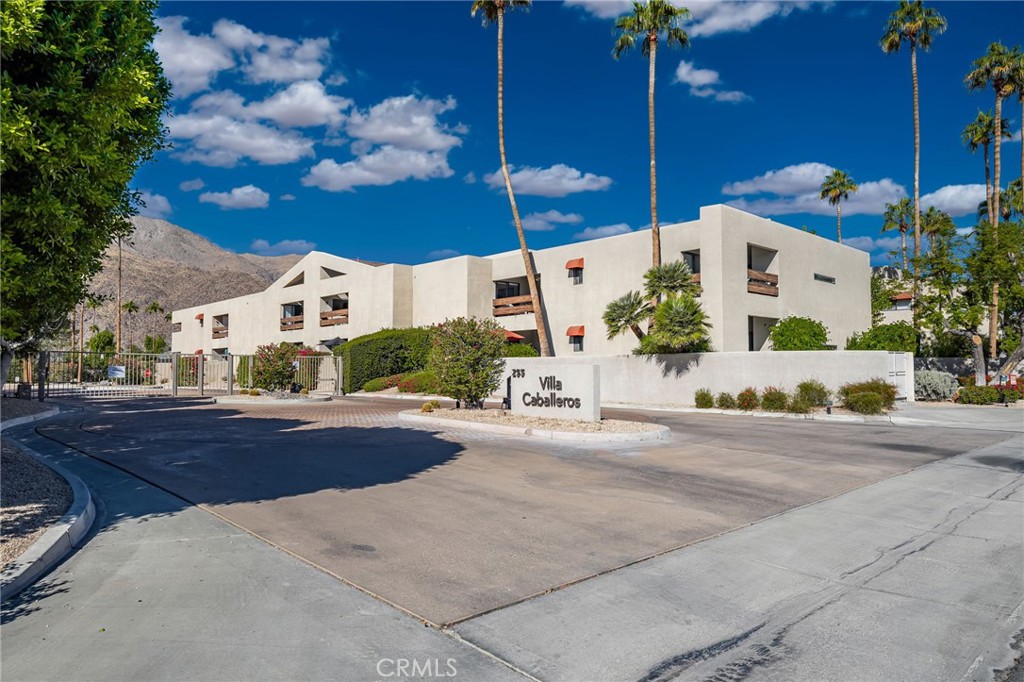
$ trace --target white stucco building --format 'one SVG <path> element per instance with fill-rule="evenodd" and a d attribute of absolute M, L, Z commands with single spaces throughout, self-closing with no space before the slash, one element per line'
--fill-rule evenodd
<path fill-rule="evenodd" d="M 525 284 L 523 260 L 518 250 L 484 257 L 462 256 L 420 265 L 374 264 L 313 251 L 263 292 L 173 312 L 172 350 L 180 352 L 251 354 L 261 344 L 287 342 L 322 348 L 385 328 L 429 325 L 460 316 L 494 317 L 509 331 L 536 342 L 536 326 Z M 870 269 L 868 253 L 723 205 L 702 207 L 699 220 L 661 226 L 663 261 L 686 260 L 701 280 L 701 302 L 713 325 L 710 334 L 716 351 L 766 350 L 769 327 L 784 316 L 799 315 L 822 321 L 829 330 L 829 343 L 841 349 L 850 334 L 870 328 Z M 618 355 L 631 353 L 637 340 L 629 334 L 609 340 L 601 317 L 607 304 L 628 291 L 642 289 L 642 275 L 650 265 L 650 231 L 642 231 L 533 251 L 554 353 L 558 355 Z"/>

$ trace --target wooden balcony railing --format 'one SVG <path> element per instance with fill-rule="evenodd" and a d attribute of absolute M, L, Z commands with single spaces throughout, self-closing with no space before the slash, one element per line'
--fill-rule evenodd
<path fill-rule="evenodd" d="M 530 295 L 498 298 L 493 299 L 492 303 L 493 307 L 493 315 L 497 317 L 521 314 L 534 312 Z"/>
<path fill-rule="evenodd" d="M 779 280 L 778 275 L 768 273 L 751 269 L 747 269 L 747 275 L 748 279 L 747 288 L 747 292 L 757 294 L 777 297 L 779 294 Z"/>
<path fill-rule="evenodd" d="M 280 317 L 280 331 L 286 331 L 303 329 L 304 317 L 303 315 L 298 315 L 294 316 Z"/>
<path fill-rule="evenodd" d="M 214 327 L 212 333 L 212 339 L 220 339 L 228 337 L 228 331 L 229 331 L 227 327 Z"/>
<path fill-rule="evenodd" d="M 346 324 L 349 322 L 349 312 L 346 308 L 341 310 L 326 311 L 320 313 L 320 326 L 322 327 Z"/>

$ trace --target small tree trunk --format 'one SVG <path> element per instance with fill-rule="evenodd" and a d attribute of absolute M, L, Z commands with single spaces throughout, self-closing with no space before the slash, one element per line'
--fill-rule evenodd
<path fill-rule="evenodd" d="M 657 34 L 650 37 L 649 66 L 649 84 L 648 99 L 649 121 L 650 187 L 651 223 L 652 235 L 652 266 L 656 267 L 661 264 L 661 249 L 660 230 L 657 213 L 656 149 L 655 140 L 655 83 L 657 44 Z"/>
<path fill-rule="evenodd" d="M 992 196 L 993 214 L 993 238 L 998 238 L 998 226 L 1000 218 L 1001 156 L 1001 136 L 1002 125 L 1001 120 L 1002 98 L 997 91 L 996 99 L 994 123 L 995 138 L 994 143 L 994 172 Z M 992 284 L 991 304 L 989 311 L 989 355 L 994 359 L 997 355 L 999 300 L 999 281 Z"/>
<path fill-rule="evenodd" d="M 971 338 L 972 357 L 975 368 L 975 379 L 977 387 L 986 385 L 986 366 L 982 341 L 982 338 L 972 333 Z"/>
<path fill-rule="evenodd" d="M 912 306 L 913 324 L 916 330 L 920 330 L 919 309 L 918 305 L 920 284 L 920 258 L 921 226 L 920 217 L 921 213 L 920 198 L 920 137 L 919 94 L 916 49 L 916 44 L 912 39 L 911 44 L 911 59 L 913 102 L 914 147 L 914 249 Z"/>

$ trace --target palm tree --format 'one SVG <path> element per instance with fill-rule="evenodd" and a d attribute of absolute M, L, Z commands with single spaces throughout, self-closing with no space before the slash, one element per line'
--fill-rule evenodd
<path fill-rule="evenodd" d="M 608 330 L 608 338 L 611 339 L 630 330 L 641 341 L 649 334 L 653 334 L 656 326 L 658 298 L 664 296 L 667 301 L 683 298 L 695 299 L 700 293 L 701 286 L 693 281 L 693 274 L 685 261 L 674 261 L 650 268 L 644 275 L 645 288 L 644 292 L 632 291 L 613 301 L 606 308 L 603 319 Z M 649 324 L 648 332 L 644 331 L 641 326 L 646 320 Z"/>
<path fill-rule="evenodd" d="M 1002 103 L 1004 98 L 1012 94 L 1017 84 L 1014 79 L 1014 67 L 1020 58 L 1020 50 L 1016 47 L 1011 50 L 1002 44 L 997 42 L 990 45 L 986 54 L 974 61 L 972 70 L 965 76 L 965 82 L 969 90 L 979 90 L 991 86 L 995 92 L 994 131 L 1002 131 Z M 994 169 L 993 176 L 991 223 L 997 235 L 1000 216 L 1001 172 L 1001 135 L 993 135 L 994 140 L 993 163 Z M 998 330 L 999 284 L 996 280 L 992 285 L 989 312 L 989 356 L 994 358 L 997 352 Z"/>
<path fill-rule="evenodd" d="M 650 193 L 652 244 L 652 266 L 661 265 L 660 231 L 657 214 L 657 195 L 656 174 L 654 89 L 657 51 L 659 36 L 664 33 L 667 45 L 685 48 L 690 40 L 679 24 L 690 17 L 690 12 L 686 8 L 678 7 L 665 0 L 648 0 L 645 4 L 634 0 L 632 14 L 620 17 L 614 26 L 621 31 L 613 51 L 614 58 L 619 59 L 623 53 L 634 48 L 639 40 L 641 53 L 649 58 L 648 100 L 650 175 Z"/>
<path fill-rule="evenodd" d="M 1021 109 L 1022 116 L 1020 124 L 1022 129 L 1022 136 L 1024 136 L 1024 53 L 1018 50 L 1011 69 L 1011 76 Z M 1020 169 L 1020 179 L 1024 183 L 1024 143 L 1022 143 Z"/>
<path fill-rule="evenodd" d="M 948 22 L 934 8 L 926 8 L 921 0 L 900 0 L 898 7 L 890 16 L 880 41 L 880 48 L 887 54 L 897 53 L 905 41 L 910 46 L 913 105 L 914 149 L 914 240 L 913 297 L 917 300 L 920 283 L 918 260 L 920 256 L 921 224 L 920 187 L 920 127 L 919 94 L 917 63 L 917 47 L 926 51 L 930 49 L 933 37 L 944 32 Z M 914 326 L 918 327 L 917 307 L 914 307 Z"/>
<path fill-rule="evenodd" d="M 956 230 L 956 226 L 951 216 L 946 212 L 934 207 L 929 207 L 922 217 L 921 223 L 922 227 L 922 233 L 928 240 L 929 247 L 928 250 L 929 256 L 932 252 L 935 242 L 938 238 L 952 236 Z"/>
<path fill-rule="evenodd" d="M 698 296 L 701 290 L 700 285 L 693 281 L 693 274 L 685 261 L 672 261 L 649 269 L 644 276 L 646 293 L 652 298 L 687 296 L 692 297 Z"/>
<path fill-rule="evenodd" d="M 701 305 L 695 298 L 687 296 L 678 296 L 669 299 L 658 305 L 654 315 L 655 323 L 651 333 L 641 340 L 641 351 L 647 354 L 660 353 L 703 352 L 711 350 L 707 334 L 711 326 Z"/>
<path fill-rule="evenodd" d="M 502 172 L 522 255 L 531 303 L 536 323 L 541 356 L 551 356 L 550 342 L 543 309 L 538 280 L 523 228 L 512 185 L 507 161 L 504 132 L 504 107 L 503 103 L 504 71 L 504 19 L 506 11 L 518 8 L 528 8 L 531 4 L 530 0 L 474 0 L 470 14 L 474 16 L 481 11 L 484 25 L 497 24 L 497 116 L 499 151 Z"/>
<path fill-rule="evenodd" d="M 908 269 L 907 242 L 906 236 L 913 220 L 913 206 L 908 198 L 903 198 L 895 204 L 886 203 L 884 212 L 882 233 L 898 229 L 901 239 L 902 267 L 905 273 Z"/>
<path fill-rule="evenodd" d="M 851 193 L 855 193 L 858 189 L 858 185 L 854 182 L 853 178 L 843 171 L 834 169 L 825 179 L 821 186 L 819 195 L 822 200 L 828 200 L 829 204 L 836 206 L 837 214 L 837 234 L 838 242 L 842 245 L 841 218 L 841 201 L 846 200 Z"/>
<path fill-rule="evenodd" d="M 131 322 L 132 318 L 139 310 L 139 306 L 134 301 L 130 300 L 121 304 L 121 310 L 128 314 L 129 350 L 130 352 L 133 345 L 132 329 Z"/>
<path fill-rule="evenodd" d="M 628 330 L 632 331 L 637 338 L 642 340 L 646 335 L 641 326 L 645 321 L 650 320 L 652 309 L 651 300 L 638 291 L 632 291 L 608 304 L 603 315 L 603 320 L 608 330 L 608 339 L 613 339 Z"/>
<path fill-rule="evenodd" d="M 961 136 L 963 143 L 967 145 L 970 152 L 975 153 L 979 147 L 983 148 L 985 172 L 986 202 L 987 209 L 986 214 L 989 223 L 994 223 L 991 174 L 989 152 L 989 146 L 992 142 L 995 129 L 994 116 L 988 112 L 979 110 L 975 120 L 966 126 L 962 132 Z M 1011 138 L 1011 133 L 1006 123 L 1001 121 L 1001 137 Z"/>

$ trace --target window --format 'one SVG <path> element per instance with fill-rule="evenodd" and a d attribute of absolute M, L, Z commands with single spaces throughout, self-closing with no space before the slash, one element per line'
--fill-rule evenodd
<path fill-rule="evenodd" d="M 182 328 L 182 323 L 180 322 L 174 322 L 172 325 L 172 333 L 174 333 L 181 332 Z"/>
<path fill-rule="evenodd" d="M 290 317 L 301 316 L 303 313 L 303 306 L 301 302 L 282 304 L 282 317 Z"/>
<path fill-rule="evenodd" d="M 579 285 L 583 283 L 583 268 L 573 268 L 568 270 L 569 277 L 572 281 L 573 285 Z"/>
<path fill-rule="evenodd" d="M 504 298 L 520 296 L 521 286 L 519 282 L 513 282 L 497 281 L 495 284 L 495 298 Z"/>
<path fill-rule="evenodd" d="M 570 345 L 574 353 L 575 352 L 582 352 L 584 348 L 584 336 L 570 336 Z"/>
<path fill-rule="evenodd" d="M 700 250 L 684 251 L 683 254 L 683 260 L 693 274 L 699 274 L 701 271 Z"/>
<path fill-rule="evenodd" d="M 829 276 L 817 273 L 814 273 L 814 279 L 817 281 L 823 282 L 831 284 L 835 284 L 836 280 L 834 277 Z"/>

